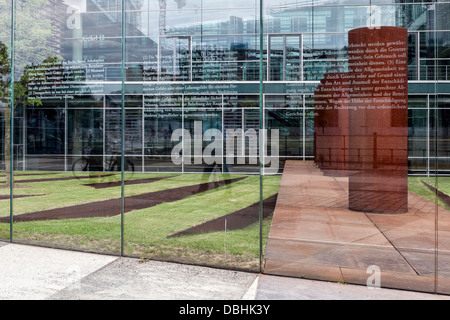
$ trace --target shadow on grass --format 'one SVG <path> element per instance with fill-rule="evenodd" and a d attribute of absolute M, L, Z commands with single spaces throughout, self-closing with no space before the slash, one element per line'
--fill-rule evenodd
<path fill-rule="evenodd" d="M 96 217 L 109 217 L 116 216 L 121 214 L 121 198 L 114 199 L 67 207 L 19 215 L 14 216 L 14 222 L 23 222 L 49 220 L 89 218 Z M 231 179 L 208 183 L 159 191 L 133 196 L 125 197 L 124 208 L 124 213 L 136 210 L 146 209 L 164 203 L 178 201 L 190 196 L 237 182 L 247 178 L 248 177 L 242 177 Z M 10 223 L 10 217 L 1 217 L 0 223 Z"/>

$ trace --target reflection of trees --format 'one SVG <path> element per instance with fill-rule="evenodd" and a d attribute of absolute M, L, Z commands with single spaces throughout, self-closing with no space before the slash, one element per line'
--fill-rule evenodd
<path fill-rule="evenodd" d="M 14 104 L 11 105 L 10 93 L 11 89 L 11 64 L 9 58 L 8 48 L 4 44 L 0 42 L 0 56 L 1 65 L 0 70 L 1 74 L 0 75 L 1 79 L 0 92 L 1 99 L 4 116 L 4 154 L 6 177 L 7 186 L 11 186 L 11 130 L 11 117 Z M 14 84 L 14 89 L 18 89 L 20 92 L 19 84 Z"/>
<path fill-rule="evenodd" d="M 9 150 L 11 145 L 10 144 L 10 125 L 11 125 L 10 121 L 11 111 L 9 103 L 10 87 L 11 78 L 10 76 L 11 66 L 9 58 L 8 49 L 6 45 L 0 42 L 0 113 L 4 113 L 4 123 L 5 127 L 4 144 L 4 148 Z M 10 158 L 5 154 L 5 161 L 6 171 L 9 172 L 10 170 Z M 10 178 L 7 173 L 7 182 Z"/>
<path fill-rule="evenodd" d="M 10 65 L 8 49 L 4 43 L 0 41 L 0 97 L 2 104 L 1 108 L 8 104 L 7 99 L 9 95 L 10 81 L 10 71 L 11 65 Z"/>

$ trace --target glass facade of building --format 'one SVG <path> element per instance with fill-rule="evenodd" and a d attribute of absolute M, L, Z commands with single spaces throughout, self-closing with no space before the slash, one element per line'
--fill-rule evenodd
<path fill-rule="evenodd" d="M 449 236 L 450 206 L 446 201 L 447 177 L 450 173 L 449 114 L 450 92 L 450 1 L 365 0 L 307 0 L 231 0 L 221 3 L 210 0 L 19 0 L 0 3 L 0 52 L 1 138 L 0 239 L 63 248 L 336 281 L 365 284 L 372 275 L 381 275 L 381 286 L 450 294 Z M 406 153 L 408 213 L 346 212 L 352 193 L 352 179 L 366 169 L 352 165 L 367 157 L 373 159 L 372 167 L 397 167 L 400 156 Z M 384 84 L 370 99 L 383 98 L 391 104 L 402 103 L 395 90 L 406 90 L 407 120 L 383 119 L 390 126 L 371 133 L 368 140 L 347 138 L 348 126 L 369 134 L 372 115 L 368 113 L 355 124 L 348 115 L 336 117 L 325 110 L 359 110 L 355 85 L 369 71 L 372 84 Z M 353 42 L 349 33 L 359 29 L 380 30 L 390 26 L 407 31 L 403 43 L 382 39 L 369 45 Z M 355 75 L 350 82 L 350 107 L 342 107 L 344 87 L 328 79 L 334 74 Z M 407 130 L 406 144 L 392 148 L 387 141 L 397 141 L 399 128 Z M 365 49 L 360 70 L 352 60 L 361 46 Z M 318 91 L 326 86 L 331 92 L 325 103 Z M 337 168 L 330 164 L 338 159 L 349 166 Z M 394 81 L 405 72 L 407 83 Z M 386 191 L 395 182 L 382 180 Z M 366 178 L 365 191 L 373 188 Z M 406 72 L 400 68 L 404 57 Z M 351 121 L 342 126 L 342 119 Z"/>

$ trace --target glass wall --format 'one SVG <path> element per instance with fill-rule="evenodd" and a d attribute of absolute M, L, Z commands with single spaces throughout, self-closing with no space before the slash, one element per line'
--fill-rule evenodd
<path fill-rule="evenodd" d="M 11 170 L 11 102 L 12 99 L 11 94 L 11 53 L 10 49 L 11 45 L 11 21 L 13 20 L 11 3 L 0 3 L 0 26 L 1 24 L 0 33 L 0 138 L 0 168 L 1 176 L 0 203 L 0 219 L 4 219 L 5 223 L 0 223 L 0 240 L 10 240 L 10 225 L 9 220 L 11 212 L 11 177 L 12 179 Z"/>
<path fill-rule="evenodd" d="M 259 42 L 258 25 L 259 5 L 256 1 L 241 2 L 231 1 L 219 8 L 211 1 L 127 1 L 125 14 L 126 26 L 124 61 L 126 75 L 124 82 L 125 100 L 132 95 L 134 102 L 126 103 L 125 150 L 126 160 L 134 165 L 135 173 L 125 173 L 124 190 L 124 255 L 150 259 L 157 259 L 255 271 L 260 269 L 259 194 L 259 168 L 258 159 L 260 99 L 258 90 L 247 91 L 236 82 L 254 82 L 259 89 Z"/>
<path fill-rule="evenodd" d="M 310 6 L 288 3 L 277 5 L 267 13 L 268 69 L 265 90 L 266 126 L 277 125 L 268 114 L 276 105 L 275 98 L 268 95 L 279 82 L 289 80 L 289 67 L 293 67 L 290 37 L 300 38 L 302 69 L 296 73 L 305 86 L 311 80 L 315 85 L 307 95 L 304 87 L 304 110 L 294 118 L 303 122 L 303 144 L 293 143 L 303 147 L 305 161 L 296 161 L 287 139 L 280 135 L 280 157 L 287 155 L 265 254 L 265 273 L 367 285 L 435 292 L 448 292 L 448 280 L 446 276 L 446 204 L 435 195 L 445 195 L 446 163 L 446 126 L 445 95 L 449 89 L 444 67 L 447 57 L 444 49 L 449 4 L 416 3 L 408 4 L 385 1 L 357 4 L 345 1 L 320 3 L 313 2 Z M 277 87 L 284 108 L 291 105 L 293 89 L 298 83 L 287 83 L 285 88 Z M 288 137 L 296 121 L 290 120 L 282 126 Z M 293 21 L 294 12 L 302 16 L 302 24 Z M 312 117 L 308 125 L 308 109 Z"/>
<path fill-rule="evenodd" d="M 447 231 L 449 207 L 447 186 L 448 182 L 449 147 L 448 142 L 449 135 L 448 128 L 448 119 L 449 115 L 448 110 L 450 106 L 450 90 L 448 86 L 448 77 L 450 57 L 448 46 L 449 37 L 448 33 L 441 30 L 449 30 L 450 24 L 448 20 L 448 14 L 450 10 L 449 4 L 445 3 L 437 3 L 434 17 L 436 26 L 436 31 L 434 35 L 434 56 L 436 60 L 434 65 L 435 77 L 435 89 L 436 95 L 430 103 L 434 106 L 436 114 L 435 126 L 436 130 L 435 134 L 436 140 L 435 149 L 436 147 L 436 166 L 440 174 L 436 181 L 436 193 L 438 197 L 437 224 L 436 233 L 437 237 L 436 274 L 437 272 L 436 290 L 441 293 L 450 294 L 448 254 L 447 247 L 448 240 Z"/>
<path fill-rule="evenodd" d="M 0 40 L 4 45 L 2 62 L 1 168 L 4 178 L 1 189 L 0 238 L 16 242 L 150 259 L 170 261 L 334 281 L 433 292 L 450 293 L 446 267 L 447 177 L 450 173 L 447 122 L 450 93 L 448 69 L 449 1 L 356 1 L 234 0 L 219 4 L 211 0 L 67 0 L 7 1 L 0 6 L 1 22 Z M 13 70 L 13 114 L 10 107 L 11 66 Z M 10 237 L 10 214 L 15 216 Z"/>
<path fill-rule="evenodd" d="M 14 201 L 13 241 L 18 242 L 120 255 L 121 250 L 121 189 L 98 189 L 98 184 L 121 182 L 122 128 L 121 124 L 123 108 L 121 95 L 122 61 L 122 10 L 120 1 L 98 10 L 103 4 L 99 1 L 74 0 L 70 1 L 15 1 L 16 20 L 15 25 L 14 52 L 15 82 L 19 84 L 15 91 L 17 102 L 14 111 L 14 178 L 14 189 L 20 190 L 25 196 Z"/>

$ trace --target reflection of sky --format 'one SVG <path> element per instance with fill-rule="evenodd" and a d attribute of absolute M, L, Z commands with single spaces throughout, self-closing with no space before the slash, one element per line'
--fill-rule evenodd
<path fill-rule="evenodd" d="M 173 28 L 180 28 L 192 25 L 206 24 L 214 22 L 229 21 L 231 16 L 247 19 L 258 20 L 260 0 L 229 0 L 225 1 L 209 0 L 186 0 L 183 7 L 179 9 L 176 0 L 167 0 L 166 19 L 166 30 Z M 269 20 L 274 8 L 279 8 L 278 12 L 295 8 L 316 6 L 319 12 L 321 7 L 329 11 L 329 5 L 369 5 L 370 0 L 267 0 L 264 5 L 264 14 Z M 159 32 L 159 0 L 143 0 L 143 4 L 141 16 L 142 28 L 142 32 L 147 35 L 157 35 Z M 395 1 L 397 0 L 372 0 L 373 3 Z M 389 25 L 392 23 L 383 21 Z"/>
<path fill-rule="evenodd" d="M 230 0 L 224 1 L 218 4 L 217 0 L 186 0 L 186 4 L 183 8 L 179 9 L 177 3 L 173 0 L 167 0 L 166 21 L 166 28 L 181 27 L 196 24 L 221 21 L 229 21 L 231 16 L 243 18 L 255 18 L 258 8 L 259 0 Z M 144 0 L 141 14 L 142 28 L 142 32 L 147 35 L 155 35 L 159 33 L 159 0 Z"/>

